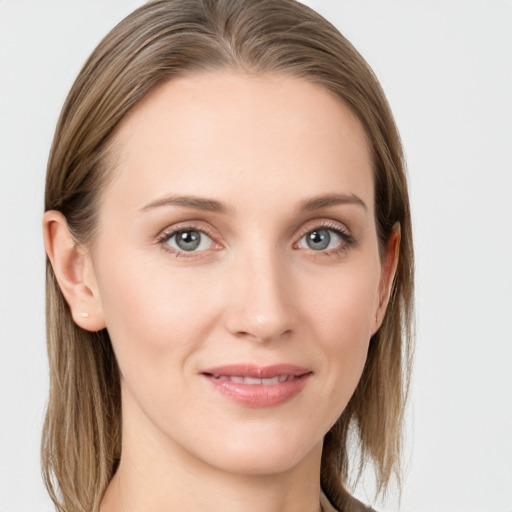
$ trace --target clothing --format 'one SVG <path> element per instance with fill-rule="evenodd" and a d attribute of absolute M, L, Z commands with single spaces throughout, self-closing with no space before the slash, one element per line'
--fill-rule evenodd
<path fill-rule="evenodd" d="M 329 501 L 328 499 L 323 492 L 321 492 L 320 499 L 321 506 L 322 510 L 322 512 L 338 512 L 332 505 Z"/>
<path fill-rule="evenodd" d="M 342 511 L 338 511 L 331 503 L 322 490 L 320 497 L 321 508 L 323 512 L 344 512 Z M 352 512 L 377 512 L 371 508 L 366 506 L 360 502 L 356 500 L 354 500 L 355 507 Z"/>

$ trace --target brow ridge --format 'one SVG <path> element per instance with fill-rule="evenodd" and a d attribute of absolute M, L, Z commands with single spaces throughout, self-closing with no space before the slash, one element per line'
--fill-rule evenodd
<path fill-rule="evenodd" d="M 140 211 L 145 211 L 166 206 L 176 206 L 196 209 L 216 213 L 225 214 L 230 210 L 226 205 L 216 200 L 212 199 L 189 195 L 180 196 L 172 195 L 154 201 L 143 207 Z M 355 194 L 351 194 L 329 193 L 331 194 L 324 194 L 300 201 L 296 209 L 303 212 L 309 212 L 328 207 L 346 204 L 352 204 L 361 206 L 366 211 L 368 211 L 368 207 L 362 199 Z"/>
<path fill-rule="evenodd" d="M 228 209 L 224 204 L 216 200 L 187 195 L 183 196 L 178 196 L 172 195 L 152 202 L 142 208 L 141 211 L 145 211 L 160 207 L 169 206 L 177 206 L 190 208 L 222 214 L 227 213 Z"/>
<path fill-rule="evenodd" d="M 354 194 L 349 194 L 331 193 L 329 194 L 323 194 L 304 200 L 299 203 L 298 208 L 301 211 L 308 212 L 327 207 L 346 204 L 352 204 L 361 206 L 367 213 L 368 208 L 365 202 L 358 196 Z"/>

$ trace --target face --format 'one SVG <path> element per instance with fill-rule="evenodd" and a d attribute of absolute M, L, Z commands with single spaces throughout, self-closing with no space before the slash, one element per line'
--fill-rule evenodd
<path fill-rule="evenodd" d="M 114 178 L 101 196 L 98 234 L 90 254 L 99 310 L 111 338 L 121 373 L 124 435 L 174 456 L 185 456 L 225 471 L 262 474 L 290 469 L 321 449 L 322 438 L 343 411 L 358 382 L 365 363 L 370 338 L 377 328 L 383 309 L 384 270 L 379 256 L 374 215 L 374 195 L 370 154 L 362 126 L 347 107 L 323 88 L 299 79 L 276 76 L 253 77 L 217 72 L 178 78 L 159 86 L 124 119 L 116 134 L 116 153 L 112 158 Z"/>

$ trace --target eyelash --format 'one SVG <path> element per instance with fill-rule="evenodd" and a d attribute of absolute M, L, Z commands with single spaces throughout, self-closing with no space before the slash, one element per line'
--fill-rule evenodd
<path fill-rule="evenodd" d="M 298 250 L 304 250 L 296 245 L 306 236 L 316 231 L 325 230 L 335 233 L 342 241 L 339 246 L 333 249 L 316 251 L 310 248 L 310 252 L 315 253 L 313 257 L 330 256 L 336 256 L 348 251 L 356 242 L 356 239 L 344 228 L 340 224 L 329 221 L 320 221 L 319 223 L 302 231 L 297 242 L 294 243 L 294 248 Z M 197 257 L 198 252 L 205 252 L 203 251 L 182 251 L 168 245 L 168 241 L 177 234 L 189 231 L 196 231 L 207 236 L 211 239 L 213 244 L 220 246 L 215 240 L 214 235 L 207 229 L 190 223 L 181 225 L 165 230 L 157 239 L 157 243 L 167 252 L 178 258 L 192 258 Z"/>
<path fill-rule="evenodd" d="M 183 251 L 169 246 L 168 241 L 175 235 L 189 231 L 196 231 L 209 237 L 215 245 L 215 239 L 213 234 L 209 232 L 209 230 L 202 226 L 200 227 L 190 223 L 173 227 L 166 230 L 158 237 L 157 242 L 162 248 L 164 250 L 177 258 L 190 258 L 197 257 L 197 252 L 193 251 Z M 204 252 L 203 250 L 198 252 Z M 217 243 L 217 245 L 221 245 Z"/>
<path fill-rule="evenodd" d="M 316 231 L 324 230 L 333 232 L 342 240 L 338 247 L 328 250 L 315 251 L 311 248 L 310 251 L 314 257 L 328 256 L 335 257 L 348 251 L 356 243 L 356 239 L 354 237 L 348 230 L 338 223 L 330 221 L 320 221 L 316 226 L 309 227 L 302 231 L 298 241 L 293 245 L 295 246 L 306 236 Z M 301 247 L 296 249 L 301 250 Z"/>

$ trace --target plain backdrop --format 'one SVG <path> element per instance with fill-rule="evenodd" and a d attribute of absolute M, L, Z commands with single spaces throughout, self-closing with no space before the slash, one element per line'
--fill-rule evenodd
<path fill-rule="evenodd" d="M 408 161 L 417 258 L 417 350 L 407 428 L 405 485 L 400 510 L 418 512 L 512 512 L 512 2 L 508 0 L 312 0 L 307 2 L 334 23 L 354 44 L 374 68 L 388 96 L 402 136 Z M 59 111 L 75 76 L 99 40 L 119 20 L 143 2 L 134 0 L 0 0 L 0 512 L 49 511 L 53 509 L 41 482 L 39 466 L 39 440 L 48 384 L 44 328 L 44 252 L 40 229 L 46 161 Z M 382 512 L 399 510 L 393 493 L 386 503 L 375 504 Z M 362 498 L 371 493 L 370 479 L 357 490 Z"/>

